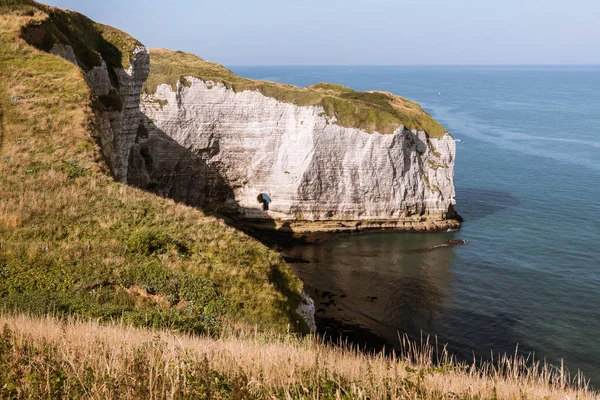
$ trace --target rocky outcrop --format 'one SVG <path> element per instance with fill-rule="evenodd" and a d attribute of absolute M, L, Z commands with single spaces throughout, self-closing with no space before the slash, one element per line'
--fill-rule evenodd
<path fill-rule="evenodd" d="M 92 92 L 95 100 L 94 109 L 98 126 L 99 138 L 102 152 L 115 178 L 120 182 L 127 183 L 127 179 L 130 154 L 140 130 L 144 128 L 143 117 L 140 111 L 140 98 L 143 86 L 148 76 L 150 68 L 149 53 L 145 47 L 138 45 L 130 56 L 130 68 L 114 68 L 110 69 L 100 55 L 101 64 L 84 73 L 84 77 Z M 62 44 L 55 44 L 50 52 L 78 65 L 76 56 L 71 46 Z"/>
<path fill-rule="evenodd" d="M 313 300 L 303 290 L 301 302 L 295 310 L 298 315 L 304 320 L 308 327 L 311 333 L 315 333 L 317 329 L 316 325 L 315 316 L 315 305 Z"/>
<path fill-rule="evenodd" d="M 367 133 L 358 129 L 339 126 L 334 118 L 328 118 L 321 107 L 303 107 L 276 100 L 255 91 L 236 92 L 222 84 L 186 76 L 184 83 L 179 82 L 175 90 L 169 85 L 160 85 L 154 95 L 142 95 L 141 110 L 145 116 L 144 137 L 139 137 L 138 142 L 146 156 L 129 171 L 129 182 L 151 187 L 178 200 L 197 205 L 211 203 L 215 208 L 265 227 L 294 230 L 319 231 L 354 229 L 362 227 L 424 231 L 445 230 L 458 227 L 459 223 L 453 219 L 455 142 L 449 134 L 434 139 L 422 131 L 399 128 L 393 134 Z M 195 157 L 175 158 L 165 149 L 178 145 Z M 167 169 L 156 168 L 157 164 L 164 164 Z M 270 202 L 260 199 L 263 194 Z"/>
<path fill-rule="evenodd" d="M 140 96 L 143 85 L 149 73 L 149 53 L 145 47 L 137 47 L 134 51 L 131 58 L 131 65 L 128 69 L 114 68 L 117 84 L 113 87 L 106 63 L 102 59 L 102 65 L 94 68 L 85 74 L 86 80 L 93 92 L 98 98 L 100 104 L 95 108 L 98 122 L 100 126 L 100 142 L 102 151 L 110 166 L 113 174 L 117 180 L 127 184 L 126 178 L 128 174 L 129 155 L 137 137 L 139 130 L 144 128 L 141 123 L 142 117 L 140 110 Z"/>

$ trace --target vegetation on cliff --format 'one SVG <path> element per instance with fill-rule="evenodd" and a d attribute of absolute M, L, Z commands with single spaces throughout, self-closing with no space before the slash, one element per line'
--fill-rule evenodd
<path fill-rule="evenodd" d="M 121 58 L 107 57 L 112 63 L 126 64 L 128 50 L 138 42 L 119 31 L 95 24 L 83 16 L 27 1 L 0 0 L 0 306 L 32 313 L 74 313 L 106 320 L 118 319 L 140 326 L 163 327 L 199 333 L 219 330 L 224 320 L 235 320 L 281 331 L 302 331 L 307 328 L 294 311 L 300 300 L 302 284 L 281 257 L 256 241 L 195 209 L 113 181 L 94 138 L 97 134 L 90 91 L 79 68 L 63 59 L 45 52 L 51 44 L 48 40 L 75 45 L 78 60 L 91 68 L 94 60 L 84 61 L 95 49 L 107 56 L 100 43 L 123 43 Z M 41 50 L 29 44 L 33 37 L 44 38 Z"/>
<path fill-rule="evenodd" d="M 27 42 L 46 52 L 50 51 L 56 44 L 67 45 L 72 47 L 80 67 L 86 72 L 97 66 L 101 65 L 101 57 L 107 64 L 110 72 L 115 67 L 129 68 L 130 62 L 130 56 L 134 48 L 142 44 L 136 39 L 113 27 L 97 23 L 81 14 L 41 4 L 31 0 L 1 0 L 0 5 L 0 12 L 18 13 L 23 16 L 33 16 L 37 12 L 44 13 L 49 18 L 37 18 L 30 21 L 22 32 L 22 35 Z"/>
<path fill-rule="evenodd" d="M 144 89 L 147 94 L 154 94 L 159 84 L 170 84 L 174 91 L 177 84 L 190 85 L 184 77 L 193 77 L 206 81 L 221 83 L 237 92 L 248 90 L 258 91 L 268 97 L 300 106 L 321 106 L 328 117 L 337 119 L 337 124 L 345 127 L 358 128 L 368 132 L 392 133 L 402 125 L 406 128 L 426 131 L 432 137 L 442 137 L 446 132 L 445 128 L 436 121 L 416 103 L 396 95 L 384 92 L 358 92 L 343 86 L 323 83 L 304 88 L 272 82 L 253 80 L 240 77 L 221 65 L 206 61 L 190 53 L 160 49 L 152 49 L 150 54 L 151 58 L 151 71 Z"/>

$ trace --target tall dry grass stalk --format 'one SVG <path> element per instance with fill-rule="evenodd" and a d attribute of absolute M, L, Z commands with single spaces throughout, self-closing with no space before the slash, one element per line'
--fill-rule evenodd
<path fill-rule="evenodd" d="M 419 344 L 404 340 L 405 351 L 401 355 L 365 354 L 347 346 L 332 346 L 311 338 L 300 338 L 289 335 L 277 335 L 238 329 L 224 333 L 218 338 L 181 335 L 163 331 L 144 330 L 120 325 L 100 325 L 94 322 L 74 319 L 62 320 L 52 317 L 38 318 L 5 314 L 0 317 L 0 397 L 39 398 L 81 397 L 88 398 L 241 398 L 324 399 L 328 398 L 379 399 L 599 399 L 598 394 L 592 391 L 580 375 L 571 380 L 567 372 L 517 356 L 506 356 L 479 366 L 458 363 L 443 350 L 435 357 L 434 346 L 426 342 Z"/>

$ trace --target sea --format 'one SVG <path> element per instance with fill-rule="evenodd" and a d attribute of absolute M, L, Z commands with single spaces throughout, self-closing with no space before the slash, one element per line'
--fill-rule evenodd
<path fill-rule="evenodd" d="M 346 237 L 315 244 L 299 245 L 285 251 L 300 261 L 291 264 L 316 302 L 319 331 L 345 329 L 349 336 L 366 331 L 389 346 L 399 347 L 402 336 L 439 343 L 464 360 L 485 359 L 498 354 L 527 354 L 560 367 L 562 361 L 573 375 L 582 370 L 594 387 L 600 387 L 600 66 L 433 66 L 284 66 L 235 66 L 230 69 L 242 76 L 304 86 L 322 82 L 342 84 L 357 90 L 385 90 L 418 102 L 457 139 L 455 178 L 457 210 L 465 220 L 458 232 L 431 234 L 380 233 Z M 466 240 L 466 245 L 423 251 L 452 239 Z"/>

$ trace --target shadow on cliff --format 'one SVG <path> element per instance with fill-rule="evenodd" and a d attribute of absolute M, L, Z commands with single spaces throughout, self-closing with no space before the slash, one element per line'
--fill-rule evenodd
<path fill-rule="evenodd" d="M 335 238 L 386 230 L 368 229 L 364 228 L 340 232 L 294 233 L 290 222 L 276 220 L 268 215 L 271 201 L 276 205 L 277 199 L 272 199 L 266 193 L 256 193 L 256 209 L 263 208 L 264 213 L 254 220 L 245 218 L 240 214 L 240 204 L 236 201 L 234 193 L 236 188 L 229 185 L 233 180 L 226 176 L 227 165 L 222 165 L 215 156 L 221 151 L 218 140 L 212 141 L 208 147 L 194 150 L 183 146 L 157 127 L 148 116 L 143 114 L 128 162 L 127 182 L 141 188 L 199 209 L 222 220 L 229 225 L 243 231 L 268 246 L 277 250 L 285 249 L 298 243 L 319 242 Z M 404 139 L 412 143 L 403 150 L 408 151 L 415 146 L 424 154 L 430 144 L 412 133 L 407 133 Z M 411 161 L 408 153 L 404 158 L 406 163 Z M 409 170 L 408 165 L 402 170 Z"/>
<path fill-rule="evenodd" d="M 179 144 L 156 126 L 147 116 L 142 115 L 134 142 L 129 155 L 127 176 L 129 184 L 153 193 L 202 210 L 205 214 L 212 215 L 231 226 L 238 227 L 235 218 L 222 215 L 223 212 L 235 212 L 238 206 L 234 200 L 233 191 L 220 171 L 219 163 L 206 163 L 207 155 L 202 152 L 196 153 Z M 301 300 L 288 276 L 275 265 L 269 272 L 268 279 L 280 293 L 293 304 L 293 310 Z M 298 318 L 294 313 L 290 318 Z"/>
<path fill-rule="evenodd" d="M 127 162 L 127 180 L 128 184 L 200 209 L 206 213 L 218 215 L 225 214 L 230 215 L 234 218 L 220 216 L 226 223 L 234 225 L 236 205 L 234 201 L 233 190 L 221 174 L 218 163 L 207 164 L 205 154 L 193 152 L 179 144 L 156 126 L 140 109 L 140 98 L 131 104 L 130 110 L 139 111 L 140 118 L 133 146 L 130 151 Z M 98 95 L 88 79 L 87 83 L 92 92 L 92 108 L 98 121 L 105 120 L 111 134 L 104 144 L 101 135 L 95 138 L 99 146 L 104 149 L 107 144 L 114 147 L 116 140 L 112 135 L 122 134 L 122 127 L 125 100 L 120 92 L 121 83 L 115 70 L 122 69 L 123 51 L 106 39 L 93 21 L 81 14 L 32 3 L 33 6 L 48 14 L 48 18 L 40 21 L 34 20 L 21 29 L 20 36 L 30 45 L 40 50 L 57 55 L 77 65 L 86 73 L 106 62 L 107 72 L 113 89 L 106 95 Z M 115 165 L 103 150 L 102 157 L 114 173 Z M 122 142 L 126 145 L 130 137 L 124 137 Z M 219 151 L 214 148 L 206 151 Z M 118 181 L 125 177 L 117 176 Z"/>
<path fill-rule="evenodd" d="M 228 184 L 229 180 L 223 174 L 224 167 L 218 162 L 207 162 L 208 158 L 214 160 L 214 155 L 219 152 L 218 144 L 213 147 L 197 151 L 193 151 L 181 145 L 160 129 L 146 115 L 142 114 L 133 145 L 129 154 L 127 180 L 129 184 L 153 193 L 199 209 L 205 213 L 221 220 L 226 224 L 241 230 L 271 247 L 284 247 L 298 239 L 291 232 L 289 223 L 277 225 L 274 219 L 265 218 L 256 223 L 238 218 L 240 204 L 235 200 L 234 189 Z M 257 208 L 262 206 L 257 198 Z"/>
<path fill-rule="evenodd" d="M 181 145 L 156 126 L 147 116 L 142 113 L 134 143 L 129 154 L 127 180 L 129 184 L 199 209 L 208 214 L 235 212 L 238 205 L 234 202 L 233 189 L 227 183 L 226 179 L 220 172 L 219 163 L 206 163 L 208 154 L 216 149 L 209 149 L 203 152 L 195 152 Z M 227 222 L 231 222 L 230 218 L 222 218 Z"/>

